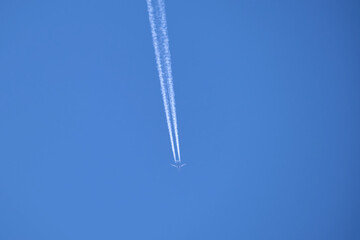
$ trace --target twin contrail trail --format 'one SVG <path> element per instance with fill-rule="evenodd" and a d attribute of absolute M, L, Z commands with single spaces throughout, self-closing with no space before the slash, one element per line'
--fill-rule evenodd
<path fill-rule="evenodd" d="M 169 40 L 167 30 L 167 26 L 165 10 L 165 5 L 163 0 L 147 0 L 148 11 L 155 54 L 157 66 L 160 82 L 166 117 L 174 160 L 176 164 L 181 165 L 180 151 L 176 112 L 175 101 L 175 96 L 173 86 L 173 81 L 171 65 L 171 56 L 169 46 Z M 176 149 L 174 148 L 176 143 Z M 175 145 L 174 142 L 174 137 L 175 139 Z"/>

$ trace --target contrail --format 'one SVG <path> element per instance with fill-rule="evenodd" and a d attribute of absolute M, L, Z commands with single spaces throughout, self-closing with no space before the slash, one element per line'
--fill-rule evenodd
<path fill-rule="evenodd" d="M 177 125 L 176 109 L 175 104 L 175 95 L 173 87 L 173 81 L 171 65 L 171 57 L 169 47 L 169 40 L 167 30 L 167 26 L 165 10 L 165 5 L 163 0 L 157 0 L 157 5 L 155 2 L 155 9 L 154 9 L 152 0 L 146 0 L 147 2 L 150 23 L 156 59 L 157 67 L 159 74 L 161 89 L 165 110 L 167 123 L 169 131 L 170 139 L 175 163 L 181 164 L 180 152 L 179 139 Z M 173 131 L 174 131 L 176 144 L 176 150 L 175 152 L 174 143 Z M 165 84 L 164 79 L 166 79 L 166 88 Z M 169 108 L 169 101 L 170 103 L 170 111 Z"/>
<path fill-rule="evenodd" d="M 165 111 L 167 123 L 168 128 L 170 137 L 171 144 L 173 155 L 175 161 L 176 163 L 176 157 L 173 138 L 172 127 L 170 119 L 170 114 L 168 101 L 165 87 L 161 60 L 157 32 L 156 33 L 155 23 L 154 10 L 151 3 L 151 0 L 147 0 L 148 11 L 149 15 L 149 19 L 151 27 L 151 31 L 153 40 L 153 45 L 155 50 L 155 54 L 158 72 L 159 74 L 160 82 L 162 95 Z"/>
<path fill-rule="evenodd" d="M 167 26 L 165 9 L 165 5 L 163 0 L 158 0 L 159 8 L 160 8 L 161 24 L 161 31 L 163 38 L 163 43 L 165 58 L 165 62 L 167 73 L 168 88 L 170 101 L 170 105 L 172 118 L 173 122 L 175 137 L 177 148 L 178 158 L 178 162 L 180 162 L 181 164 L 180 150 L 178 133 L 177 122 L 176 112 L 175 101 L 175 95 L 173 87 L 173 81 L 171 65 L 171 56 L 169 46 L 169 40 L 167 30 Z"/>

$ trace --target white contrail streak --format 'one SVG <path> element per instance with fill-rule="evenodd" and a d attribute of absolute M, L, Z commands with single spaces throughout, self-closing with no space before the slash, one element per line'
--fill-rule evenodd
<path fill-rule="evenodd" d="M 164 81 L 162 66 L 161 62 L 158 38 L 156 31 L 155 25 L 154 10 L 151 3 L 151 0 L 147 0 L 148 11 L 149 15 L 149 19 L 151 27 L 151 31 L 153 40 L 153 44 L 155 51 L 156 60 L 160 81 L 162 96 L 164 104 L 165 111 L 167 123 L 168 128 L 170 137 L 171 144 L 173 155 L 175 161 L 176 163 L 176 157 L 173 138 L 172 127 L 170 119 L 170 114 L 168 101 L 167 99 L 165 86 Z"/>
<path fill-rule="evenodd" d="M 175 102 L 175 95 L 173 87 L 173 81 L 171 65 L 171 58 L 169 46 L 169 40 L 167 30 L 167 26 L 165 10 L 165 5 L 163 0 L 153 0 L 158 2 L 154 3 L 155 7 L 154 9 L 152 0 L 146 0 L 147 2 L 150 23 L 156 59 L 157 67 L 159 74 L 162 95 L 164 103 L 165 110 L 167 123 L 169 131 L 170 139 L 175 163 L 181 163 L 178 131 L 177 122 Z M 173 130 L 175 135 L 176 147 L 175 151 L 174 143 Z M 170 103 L 170 111 L 169 108 L 169 101 Z M 166 87 L 165 84 L 165 78 L 166 80 Z"/>
<path fill-rule="evenodd" d="M 171 57 L 169 45 L 169 40 L 167 30 L 167 26 L 165 9 L 165 5 L 163 0 L 158 0 L 159 8 L 160 8 L 161 26 L 161 31 L 163 39 L 164 54 L 165 60 L 165 66 L 167 71 L 168 93 L 169 91 L 170 105 L 172 118 L 174 129 L 176 143 L 178 156 L 178 162 L 181 162 L 180 151 L 178 132 L 177 123 L 176 111 L 175 102 L 175 95 L 173 87 L 173 81 L 171 65 Z"/>

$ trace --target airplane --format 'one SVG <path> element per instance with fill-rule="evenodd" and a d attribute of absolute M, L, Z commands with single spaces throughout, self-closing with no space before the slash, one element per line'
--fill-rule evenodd
<path fill-rule="evenodd" d="M 179 169 L 186 165 L 186 163 L 180 164 L 182 163 L 178 163 L 174 164 L 171 164 L 172 166 Z"/>

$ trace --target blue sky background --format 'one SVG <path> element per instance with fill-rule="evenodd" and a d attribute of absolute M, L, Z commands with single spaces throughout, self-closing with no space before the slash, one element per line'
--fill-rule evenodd
<path fill-rule="evenodd" d="M 145 1 L 5 1 L 0 4 L 0 240 L 123 239 L 360 239 L 360 233 L 360 80 L 360 5 L 358 1 L 263 1 L 216 0 L 166 1 L 182 158 L 188 165 L 180 172 L 170 166 L 172 156 L 161 96 Z"/>

